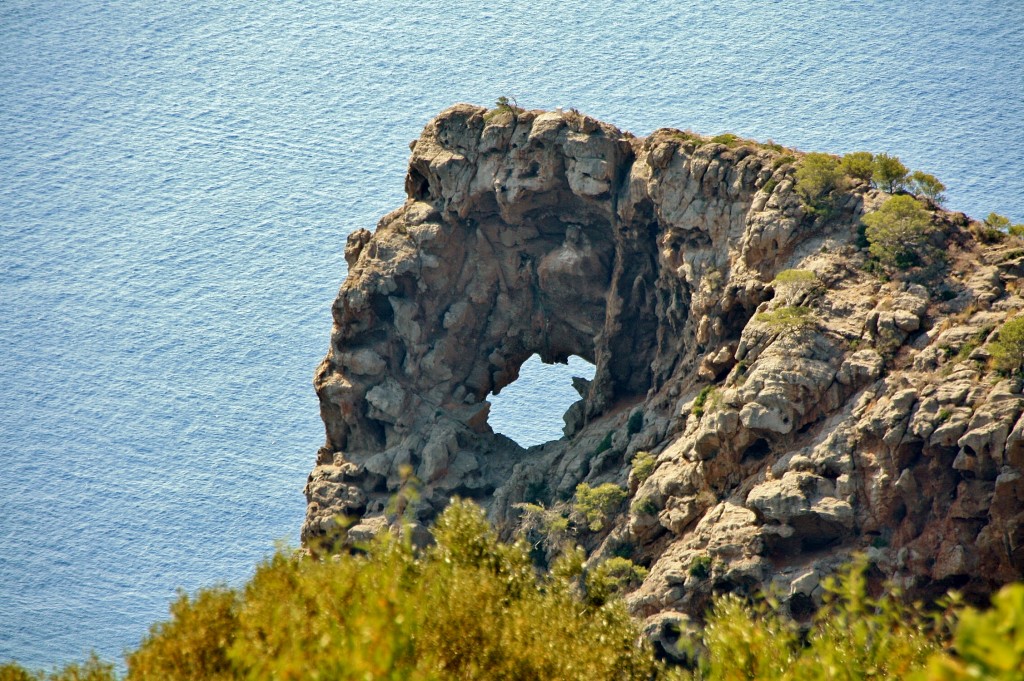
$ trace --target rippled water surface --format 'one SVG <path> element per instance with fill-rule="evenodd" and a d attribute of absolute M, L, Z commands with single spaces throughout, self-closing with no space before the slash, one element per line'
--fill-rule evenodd
<path fill-rule="evenodd" d="M 736 133 L 819 151 L 886 150 L 946 181 L 950 206 L 980 217 L 993 210 L 1024 223 L 1024 9 L 1018 0 L 963 2 L 611 2 L 347 0 L 343 2 L 62 2 L 6 0 L 0 4 L 0 626 L 0 656 L 38 667 L 81 657 L 91 648 L 114 660 L 164 614 L 176 588 L 242 582 L 278 538 L 295 542 L 305 505 L 300 492 L 323 434 L 310 378 L 328 343 L 331 302 L 345 274 L 344 236 L 401 204 L 408 144 L 432 115 L 457 100 L 488 104 L 505 94 L 534 109 L 573 106 L 641 135 L 663 126 Z M 532 442 L 558 436 L 571 370 L 530 366 L 491 420 L 499 430 Z M 564 404 L 553 404 L 547 380 L 563 386 Z"/>

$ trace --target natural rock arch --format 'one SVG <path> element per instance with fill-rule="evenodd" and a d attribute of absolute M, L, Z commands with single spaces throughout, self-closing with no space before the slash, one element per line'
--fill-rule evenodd
<path fill-rule="evenodd" d="M 582 426 L 584 411 L 584 397 L 588 394 L 595 370 L 594 365 L 577 355 L 570 356 L 566 363 L 544 363 L 538 355 L 531 355 L 519 369 L 517 379 L 497 393 L 493 393 L 487 398 L 491 404 L 488 421 L 493 431 L 507 436 L 524 448 L 542 445 L 567 435 L 571 437 Z"/>
<path fill-rule="evenodd" d="M 579 534 L 596 559 L 622 551 L 651 570 L 630 601 L 634 613 L 703 612 L 714 590 L 780 588 L 794 611 L 807 612 L 820 598 L 819 581 L 859 550 L 869 550 L 882 573 L 917 593 L 958 585 L 977 594 L 1024 575 L 1024 402 L 1019 381 L 984 375 L 984 367 L 957 354 L 971 339 L 1024 307 L 1024 298 L 1006 283 L 1024 278 L 1024 259 L 1012 252 L 983 253 L 970 235 L 968 218 L 933 208 L 929 216 L 944 244 L 969 251 L 980 272 L 939 271 L 926 287 L 895 279 L 884 283 L 864 272 L 864 252 L 856 245 L 860 216 L 887 201 L 887 194 L 855 181 L 834 192 L 830 214 L 807 210 L 794 188 L 794 151 L 740 140 L 731 147 L 680 131 L 660 129 L 643 140 L 575 112 L 511 112 L 457 104 L 430 122 L 412 148 L 405 205 L 382 219 L 374 234 L 361 229 L 347 240 L 349 274 L 334 305 L 331 347 L 314 378 L 327 437 L 307 486 L 306 543 L 331 533 L 339 513 L 362 518 L 351 537 L 387 526 L 387 500 L 414 476 L 422 493 L 410 512 L 426 523 L 454 494 L 479 500 L 504 532 L 515 526 L 518 502 L 567 500 L 581 481 L 627 485 L 630 503 L 598 534 Z M 487 396 L 514 381 L 523 362 L 535 352 L 548 363 L 576 354 L 596 365 L 570 437 L 525 450 L 489 429 Z M 778 272 L 793 268 L 814 272 L 813 294 L 774 282 Z M 765 311 L 812 306 L 806 325 L 779 327 Z M 643 449 L 654 466 L 641 477 L 631 471 L 633 457 Z M 702 579 L 687 569 L 697 559 L 710 566 Z"/>

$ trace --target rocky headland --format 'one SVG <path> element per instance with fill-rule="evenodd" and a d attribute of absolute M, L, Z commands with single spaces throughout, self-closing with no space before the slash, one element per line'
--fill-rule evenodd
<path fill-rule="evenodd" d="M 432 120 L 412 146 L 404 205 L 381 219 L 375 232 L 353 232 L 344 251 L 350 269 L 335 304 L 330 350 L 314 376 L 327 438 L 308 481 L 304 542 L 336 534 L 339 515 L 358 519 L 345 535 L 358 540 L 385 529 L 401 513 L 426 525 L 455 495 L 480 502 L 505 537 L 521 529 L 527 510 L 571 503 L 579 483 L 619 485 L 626 493 L 603 522 L 567 527 L 595 560 L 624 556 L 650 570 L 628 602 L 656 640 L 660 626 L 702 613 L 715 593 L 773 589 L 799 618 L 821 603 L 823 580 L 858 553 L 868 553 L 873 575 L 927 598 L 954 587 L 978 598 L 1024 575 L 1024 406 L 1020 378 L 991 368 L 989 344 L 1024 305 L 1018 284 L 1024 272 L 1024 249 L 1013 239 L 996 238 L 967 217 L 926 201 L 936 262 L 887 272 L 866 249 L 862 219 L 891 196 L 865 181 L 847 179 L 828 196 L 828 210 L 815 209 L 795 188 L 801 152 L 732 138 L 719 141 L 664 128 L 643 139 L 581 114 L 455 105 Z M 534 353 L 550 364 L 577 355 L 596 365 L 595 378 L 574 382 L 581 398 L 565 413 L 565 438 L 527 449 L 489 429 L 487 398 L 516 380 L 521 365 Z M 406 509 L 389 502 L 410 479 L 418 480 L 418 494 L 399 497 Z"/>

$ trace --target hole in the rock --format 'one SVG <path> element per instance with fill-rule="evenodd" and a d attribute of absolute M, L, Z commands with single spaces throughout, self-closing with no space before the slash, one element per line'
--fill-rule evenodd
<path fill-rule="evenodd" d="M 414 198 L 418 200 L 426 200 L 429 196 L 429 182 L 419 171 L 414 168 L 409 170 L 406 182 L 407 192 Z"/>
<path fill-rule="evenodd" d="M 747 448 L 742 455 L 741 461 L 759 461 L 765 458 L 771 451 L 769 443 L 763 438 L 759 438 Z"/>
<path fill-rule="evenodd" d="M 814 613 L 815 609 L 814 599 L 809 596 L 801 593 L 797 593 L 792 596 L 789 602 L 789 608 L 791 616 L 798 621 L 805 619 Z"/>
<path fill-rule="evenodd" d="M 539 356 L 534 354 L 521 366 L 518 379 L 501 390 L 500 395 L 491 395 L 488 399 L 491 403 L 488 421 L 494 431 L 509 437 L 521 446 L 528 447 L 559 439 L 563 436 L 564 421 L 562 417 L 572 404 L 581 398 L 571 382 L 574 376 L 592 380 L 596 369 L 593 365 L 577 356 L 569 357 L 567 365 L 542 363 Z"/>

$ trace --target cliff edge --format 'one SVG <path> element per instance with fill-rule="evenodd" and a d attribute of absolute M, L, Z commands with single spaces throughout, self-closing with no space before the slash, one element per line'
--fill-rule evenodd
<path fill-rule="evenodd" d="M 596 531 L 581 524 L 576 538 L 596 556 L 623 555 L 650 568 L 629 604 L 639 616 L 699 614 L 715 592 L 774 588 L 798 617 L 821 601 L 821 581 L 857 552 L 868 552 L 875 576 L 888 578 L 910 592 L 931 595 L 955 587 L 979 596 L 1024 575 L 1024 408 L 1019 377 L 990 369 L 988 345 L 1024 306 L 1017 284 L 1024 271 L 1024 250 L 1006 240 L 984 245 L 970 219 L 926 201 L 934 262 L 887 273 L 866 250 L 861 217 L 885 205 L 890 195 L 856 179 L 831 192 L 826 210 L 809 206 L 795 188 L 800 152 L 731 138 L 720 143 L 671 129 L 640 138 L 581 114 L 455 105 L 432 120 L 412 147 L 403 206 L 381 219 L 374 234 L 359 229 L 344 249 L 350 272 L 336 300 L 330 350 L 314 376 L 327 436 L 307 485 L 306 543 L 335 532 L 337 515 L 360 518 L 350 536 L 375 532 L 395 519 L 387 502 L 412 474 L 421 490 L 406 513 L 425 523 L 455 495 L 478 500 L 506 535 L 520 525 L 524 501 L 549 507 L 572 498 L 579 484 L 619 484 L 628 494 Z M 526 450 L 489 429 L 487 397 L 515 381 L 522 363 L 536 352 L 548 364 L 577 355 L 596 365 L 595 379 L 575 381 L 581 399 L 566 412 L 565 438 Z"/>

